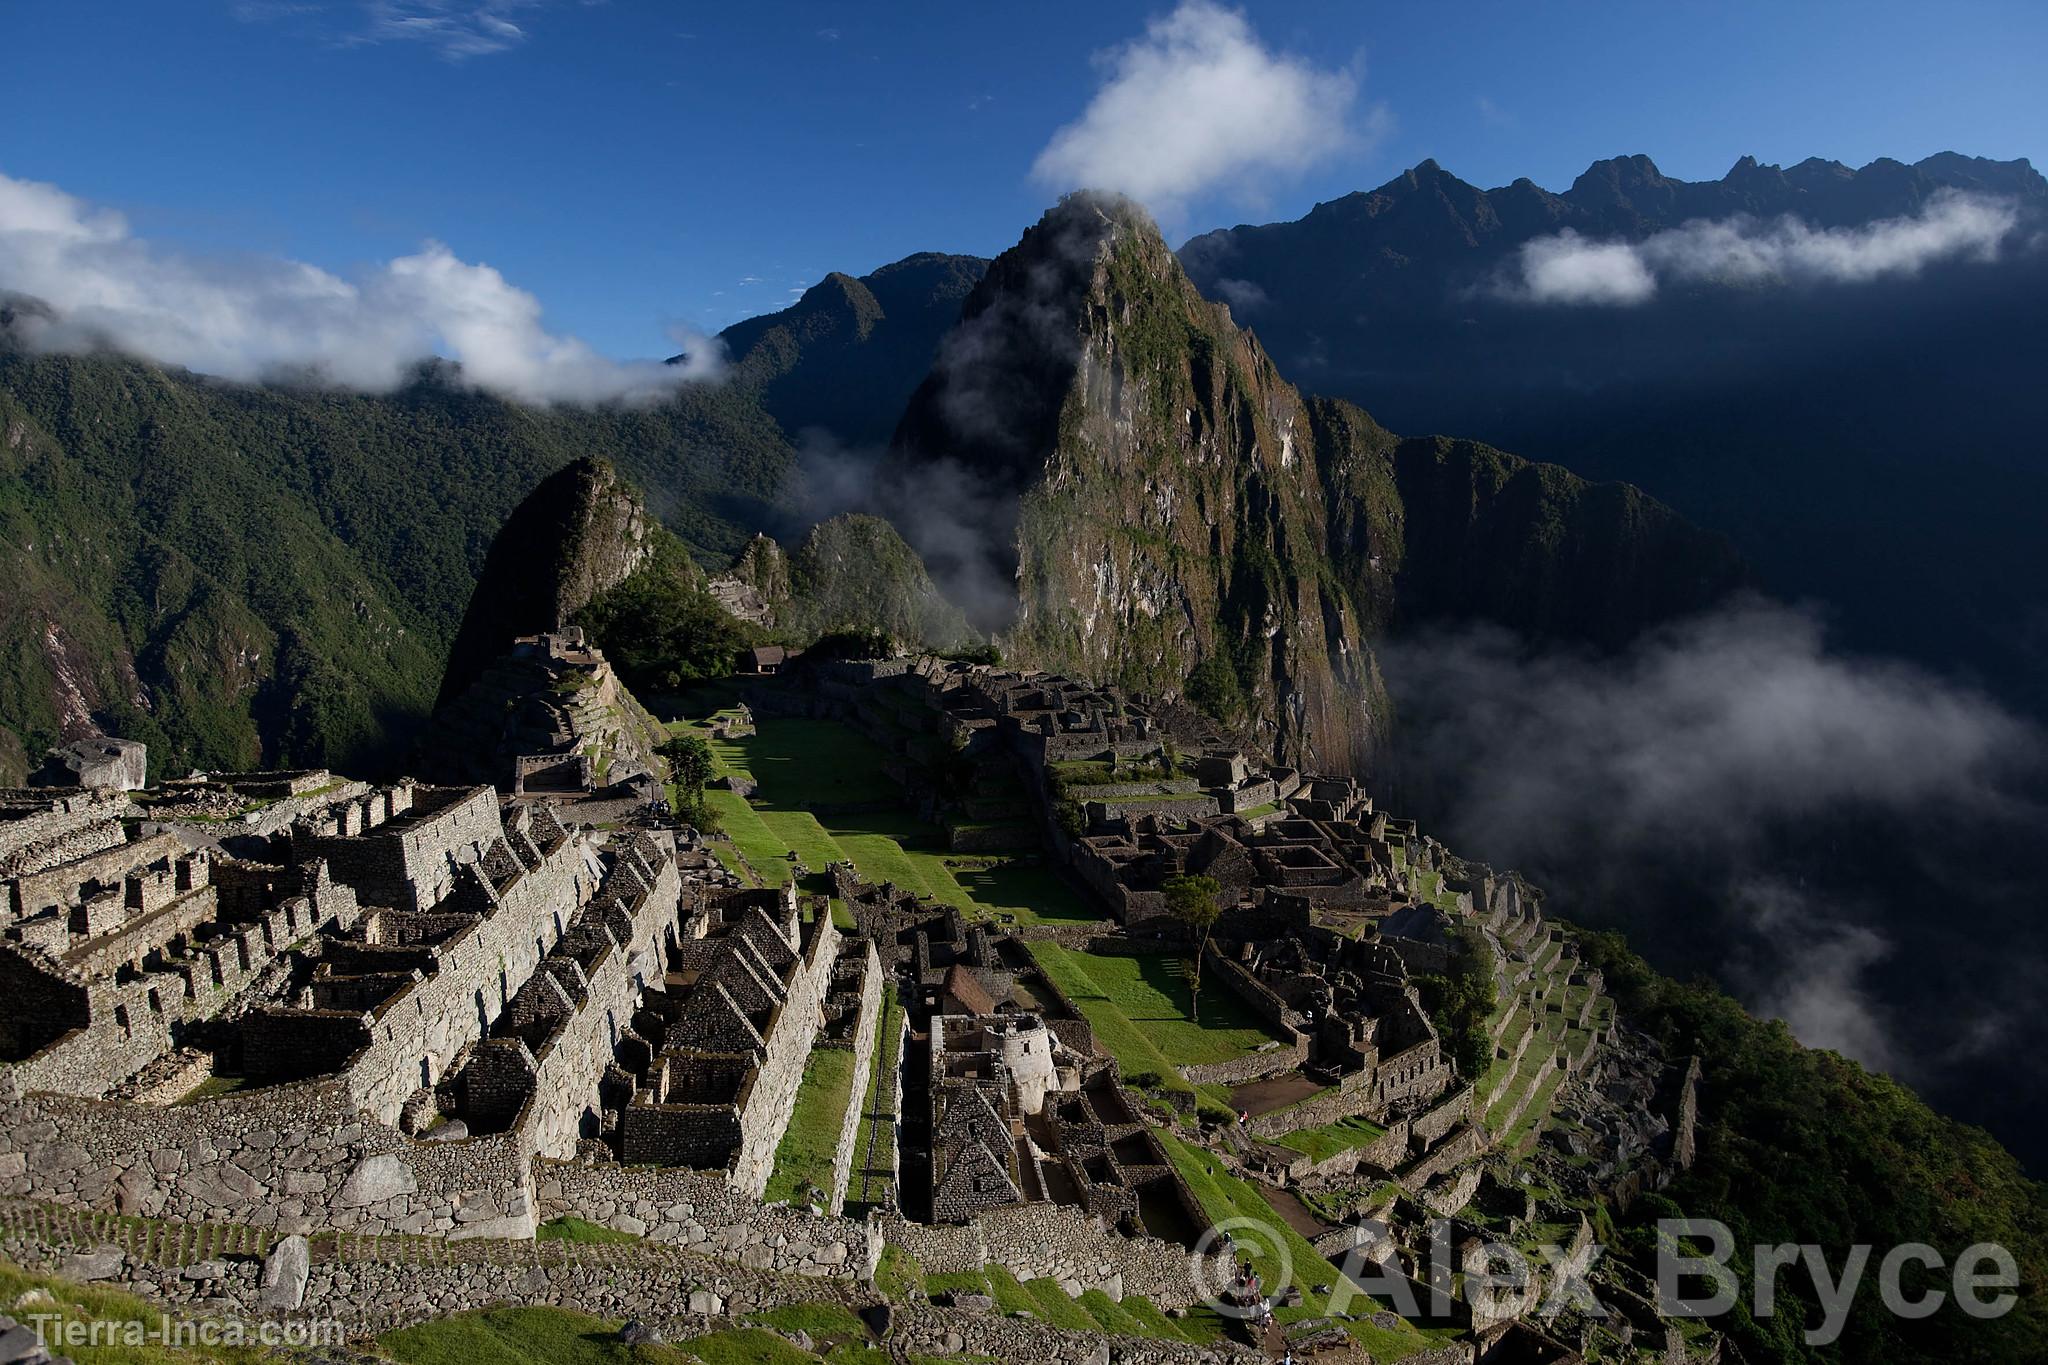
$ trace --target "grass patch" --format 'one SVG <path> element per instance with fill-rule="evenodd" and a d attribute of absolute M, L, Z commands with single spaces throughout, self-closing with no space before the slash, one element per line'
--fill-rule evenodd
<path fill-rule="evenodd" d="M 898 1244 L 885 1242 L 874 1276 L 874 1283 L 877 1290 L 890 1300 L 901 1300 L 925 1282 L 921 1266 L 914 1256 Z"/>
<path fill-rule="evenodd" d="M 1271 1230 L 1287 1248 L 1289 1279 L 1303 1290 L 1303 1306 L 1275 1313 L 1282 1322 L 1322 1315 L 1327 1309 L 1326 1298 L 1311 1292 L 1315 1283 L 1338 1284 L 1341 1277 L 1337 1267 L 1321 1255 L 1272 1208 L 1255 1186 L 1236 1178 L 1197 1149 L 1168 1133 L 1159 1135 L 1175 1167 L 1195 1195 L 1212 1224 L 1234 1218 L 1249 1219 Z M 1400 1328 L 1377 1328 L 1364 1321 L 1344 1323 L 1346 1330 L 1378 1360 L 1394 1360 L 1421 1350 L 1431 1344 L 1424 1334 L 1404 1321 Z M 1267 1237 L 1254 1245 L 1249 1238 L 1244 1244 L 1269 1293 L 1280 1286 L 1282 1266 Z M 1351 1312 L 1371 1313 L 1373 1301 L 1362 1293 L 1352 1299 Z M 1195 1313 L 1180 1323 L 1184 1334 L 1202 1330 Z"/>
<path fill-rule="evenodd" d="M 1340 1153 L 1366 1145 L 1385 1135 L 1386 1129 L 1361 1117 L 1349 1117 L 1315 1127 L 1293 1131 L 1275 1140 L 1279 1144 L 1307 1154 L 1314 1161 L 1320 1162 Z"/>
<path fill-rule="evenodd" d="M 818 1300 L 777 1307 L 749 1315 L 746 1321 L 786 1333 L 803 1331 L 822 1347 L 850 1339 L 865 1342 L 869 1335 L 865 1326 L 854 1312 L 841 1304 Z"/>
<path fill-rule="evenodd" d="M 642 1239 L 633 1234 L 594 1223 L 573 1215 L 565 1215 L 544 1221 L 536 1230 L 536 1240 L 548 1240 L 590 1244 L 638 1242 Z"/>
<path fill-rule="evenodd" d="M 388 1333 L 377 1341 L 383 1352 L 404 1365 L 686 1365 L 693 1355 L 669 1346 L 627 1346 L 615 1339 L 619 1324 L 571 1310 L 534 1306 L 509 1306 L 458 1314 Z M 785 1358 L 765 1356 L 725 1358 L 770 1361 Z M 793 1362 L 812 1359 L 790 1348 Z"/>
<path fill-rule="evenodd" d="M 856 1059 L 851 1049 L 813 1047 L 763 1197 L 767 1202 L 781 1199 L 796 1202 L 807 1183 L 829 1193 L 832 1184 L 837 1147 L 851 1095 Z"/>
<path fill-rule="evenodd" d="M 678 1349 L 684 1359 L 695 1359 L 707 1365 L 814 1365 L 821 1358 L 812 1353 L 803 1351 L 775 1333 L 758 1328 L 744 1327 L 718 1331 L 680 1343 Z"/>
<path fill-rule="evenodd" d="M 164 1309 L 127 1292 L 32 1274 L 11 1262 L 0 1259 L 0 1297 L 9 1306 L 30 1289 L 40 1289 L 50 1296 L 51 1303 L 9 1309 L 12 1315 L 26 1323 L 30 1314 L 54 1314 L 59 1321 L 44 1324 L 55 1354 L 67 1355 L 79 1365 L 182 1365 L 186 1362 L 213 1361 L 225 1365 L 258 1365 L 270 1358 L 265 1351 L 254 1347 L 210 1347 L 202 1354 L 152 1342 L 136 1345 L 117 1344 L 118 1338 L 132 1330 L 112 1324 L 135 1324 L 134 1332 L 156 1333 L 162 1321 Z M 59 1336 L 71 1322 L 97 1326 L 103 1345 L 70 1345 Z"/>
<path fill-rule="evenodd" d="M 1242 1002 L 1211 975 L 1201 990 L 1201 1023 L 1189 1019 L 1192 998 L 1184 960 L 1176 955 L 1123 956 L 1099 955 L 1033 943 L 1031 947 L 1042 968 L 1088 1016 L 1100 1037 L 1105 1031 L 1104 1017 L 1113 1036 L 1125 1033 L 1110 1016 L 1117 1016 L 1145 1042 L 1142 1059 L 1125 1060 L 1116 1036 L 1104 1038 L 1129 1073 L 1135 1070 L 1160 1070 L 1163 1076 L 1180 1066 L 1228 1061 L 1275 1039 Z"/>
<path fill-rule="evenodd" d="M 892 1169 L 896 1142 L 894 1105 L 896 1072 L 900 1064 L 899 1047 L 903 1010 L 895 982 L 885 983 L 869 1083 L 855 1140 L 854 1159 L 847 1200 L 869 1207 L 881 1202 L 894 1183 L 890 1177 L 871 1173 Z"/>
<path fill-rule="evenodd" d="M 754 778 L 762 805 L 785 809 L 899 800 L 902 789 L 882 771 L 889 756 L 882 748 L 851 728 L 832 720 L 779 717 L 759 720 L 755 735 L 734 740 L 712 740 L 714 759 L 726 765 L 726 771 Z"/>

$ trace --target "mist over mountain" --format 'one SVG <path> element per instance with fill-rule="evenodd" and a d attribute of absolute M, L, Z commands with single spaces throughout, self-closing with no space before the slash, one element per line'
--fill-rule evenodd
<path fill-rule="evenodd" d="M 1597 163 L 1560 195 L 1526 181 L 1482 191 L 1428 161 L 1379 188 L 1322 204 L 1299 221 L 1203 233 L 1181 248 L 1191 279 L 1253 329 L 1298 383 L 1365 404 L 1396 429 L 1452 431 L 1646 489 L 1697 523 L 1728 534 L 1776 593 L 1820 601 L 1848 642 L 1970 672 L 2022 705 L 2037 706 L 2048 631 L 2037 589 L 2048 562 L 2037 527 L 2048 513 L 2048 470 L 2039 433 L 2048 427 L 2048 325 L 2037 302 L 2048 293 L 2048 184 L 2026 161 L 1996 162 L 1945 153 L 1910 166 L 1884 159 L 1857 170 L 1815 158 L 1785 169 L 1742 160 L 1719 182 L 1674 181 L 1642 155 Z"/>

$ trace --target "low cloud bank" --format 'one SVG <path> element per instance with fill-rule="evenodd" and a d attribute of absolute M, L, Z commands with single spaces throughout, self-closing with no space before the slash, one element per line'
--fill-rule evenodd
<path fill-rule="evenodd" d="M 1186 198 L 1216 185 L 1237 184 L 1268 174 L 1296 174 L 1346 146 L 1352 137 L 1347 123 L 1359 84 L 1352 71 L 1320 69 L 1301 59 L 1276 52 L 1262 44 L 1243 14 L 1203 0 L 1186 0 L 1168 15 L 1150 21 L 1144 36 L 1097 57 L 1104 81 L 1080 118 L 1060 128 L 1034 161 L 1033 176 L 1051 189 L 1098 188 L 1124 192 L 1167 214 Z"/>
<path fill-rule="evenodd" d="M 1504 632 L 1486 629 L 1422 637 L 1383 648 L 1381 661 L 1397 698 L 1408 764 L 1431 787 L 1452 847 L 1500 866 L 1523 866 L 1559 893 L 1555 910 L 1656 934 L 1658 915 L 1707 913 L 1713 970 L 1756 1011 L 1785 1019 L 1803 1040 L 1906 1075 L 2003 1033 L 2002 985 L 1986 979 L 1973 999 L 1945 1001 L 1952 1012 L 1938 1037 L 1914 1022 L 1917 1005 L 1873 985 L 1872 976 L 1905 955 L 1935 967 L 1942 954 L 1971 947 L 1927 916 L 1933 899 L 1893 903 L 1853 866 L 1860 839 L 1925 847 L 1931 858 L 1964 857 L 1967 838 L 2024 839 L 2041 819 L 2030 798 L 2044 767 L 2039 730 L 1986 696 L 1904 664 L 1847 656 L 1828 647 L 1820 621 L 1804 611 L 1753 601 L 1668 628 L 1617 659 L 1524 650 Z M 1967 896 L 1976 887 L 1952 868 L 1929 871 L 1927 885 Z M 1690 905 L 1660 899 L 1676 881 Z M 2031 948 L 2014 940 L 2008 954 L 2018 962 Z M 1929 969 L 1925 991 L 1948 991 Z"/>
<path fill-rule="evenodd" d="M 1851 228 L 1816 228 L 1790 216 L 1768 222 L 1744 215 L 1716 221 L 1700 220 L 1654 234 L 1639 242 L 1592 240 L 1572 230 L 1526 242 L 1493 288 L 1503 297 L 1534 304 L 1629 306 L 1649 302 L 1664 286 L 1707 284 L 1731 286 L 1867 282 L 1889 277 L 1910 277 L 1940 260 L 1994 260 L 2020 221 L 2013 201 L 1946 189 L 1931 197 L 1919 213 Z"/>
<path fill-rule="evenodd" d="M 347 279 L 305 263 L 271 257 L 207 257 L 164 250 L 134 235 L 122 215 L 89 205 L 54 186 L 0 175 L 0 291 L 32 298 L 48 310 L 22 309 L 16 328 L 35 349 L 72 352 L 109 349 L 234 380 L 313 383 L 375 392 L 393 389 L 411 378 L 421 362 L 437 356 L 459 362 L 462 382 L 511 399 L 541 404 L 655 401 L 684 382 L 715 377 L 723 363 L 715 341 L 675 334 L 690 359 L 684 364 L 610 360 L 579 339 L 545 329 L 539 301 L 486 264 L 464 262 L 438 242 Z"/>

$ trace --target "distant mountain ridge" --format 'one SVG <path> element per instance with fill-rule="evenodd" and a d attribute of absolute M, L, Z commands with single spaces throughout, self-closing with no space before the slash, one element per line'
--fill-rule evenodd
<path fill-rule="evenodd" d="M 1598 161 L 1560 195 L 1525 180 L 1481 190 L 1428 160 L 1379 187 L 1320 204 L 1299 220 L 1203 233 L 1179 251 L 1193 281 L 1257 333 L 1281 367 L 1306 388 L 1359 402 L 1394 429 L 1450 431 L 1538 459 L 1559 460 L 1589 478 L 1633 482 L 1699 524 L 1729 534 L 1777 593 L 1827 602 L 1848 642 L 1970 672 L 2031 706 L 2048 659 L 2048 615 L 2036 588 L 2048 575 L 2048 453 L 2039 436 L 2048 426 L 2048 311 L 2048 183 L 2027 160 L 1995 161 L 1944 152 L 1910 165 L 1883 158 L 1858 169 L 1815 158 L 1784 168 L 1743 158 L 1719 181 L 1689 182 L 1665 176 L 1647 156 Z M 1544 305 L 1506 296 L 1496 287 L 1529 243 L 1570 230 L 1589 243 L 1637 242 L 1692 222 L 1795 219 L 1813 233 L 1840 230 L 1846 243 L 1875 223 L 1919 214 L 1946 191 L 1990 196 L 2018 217 L 1994 260 L 1970 251 L 1850 284 L 1676 282 L 1635 307 Z"/>
<path fill-rule="evenodd" d="M 816 427 L 846 445 L 877 445 L 886 441 L 912 390 L 932 360 L 938 341 L 958 318 L 961 303 L 989 265 L 985 258 L 921 252 L 857 278 L 836 271 L 829 274 L 788 308 L 735 323 L 719 335 L 733 361 L 733 381 L 748 389 L 793 438 Z"/>

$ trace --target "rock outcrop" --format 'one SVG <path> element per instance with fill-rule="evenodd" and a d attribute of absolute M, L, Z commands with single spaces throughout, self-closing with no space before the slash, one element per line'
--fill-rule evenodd
<path fill-rule="evenodd" d="M 598 595 L 623 582 L 654 554 L 654 526 L 639 497 L 608 462 L 583 458 L 545 478 L 513 512 L 494 540 L 454 643 L 440 689 L 438 706 L 445 706 L 469 688 L 514 639 L 559 630 Z"/>

